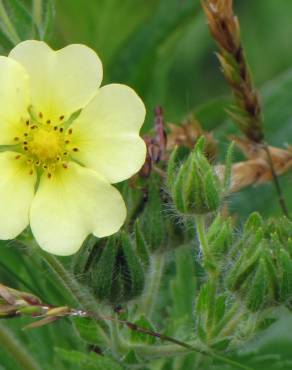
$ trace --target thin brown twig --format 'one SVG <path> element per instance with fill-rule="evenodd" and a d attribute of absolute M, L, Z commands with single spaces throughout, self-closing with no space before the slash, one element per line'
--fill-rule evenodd
<path fill-rule="evenodd" d="M 275 188 L 278 195 L 278 199 L 279 203 L 284 215 L 288 218 L 289 218 L 289 214 L 285 199 L 282 190 L 279 180 L 278 176 L 277 176 L 275 168 L 271 154 L 268 144 L 264 141 L 263 146 L 263 147 L 267 155 L 267 159 L 269 164 L 272 175 Z"/>
<path fill-rule="evenodd" d="M 46 325 L 65 317 L 87 317 L 98 321 L 101 320 L 105 320 L 115 322 L 127 327 L 131 330 L 158 338 L 161 340 L 170 342 L 187 349 L 204 355 L 209 356 L 244 370 L 254 370 L 249 367 L 243 365 L 224 356 L 218 354 L 212 351 L 206 350 L 199 348 L 174 338 L 140 326 L 127 320 L 123 320 L 110 316 L 96 316 L 96 314 L 85 310 L 72 308 L 67 306 L 59 307 L 44 303 L 37 297 L 31 294 L 13 289 L 0 284 L 0 317 L 5 318 L 24 316 L 30 316 L 33 318 L 38 318 L 39 320 L 26 326 L 25 329 L 32 329 Z"/>

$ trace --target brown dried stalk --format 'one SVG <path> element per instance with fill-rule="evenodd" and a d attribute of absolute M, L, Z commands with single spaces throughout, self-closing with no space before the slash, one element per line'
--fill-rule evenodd
<path fill-rule="evenodd" d="M 230 191 L 235 192 L 239 191 L 248 186 L 253 185 L 258 185 L 272 180 L 273 176 L 270 165 L 267 160 L 266 152 L 262 145 L 252 143 L 248 140 L 240 139 L 235 137 L 231 137 L 249 160 L 235 163 L 232 165 L 231 176 L 231 186 Z M 273 163 L 273 167 L 277 176 L 279 176 L 287 172 L 292 169 L 292 150 L 288 149 L 286 150 L 270 146 L 269 149 Z M 215 167 L 220 178 L 224 179 L 225 165 L 219 165 Z"/>
<path fill-rule="evenodd" d="M 240 27 L 239 22 L 233 11 L 233 0 L 201 0 L 202 6 L 207 18 L 210 30 L 212 35 L 219 47 L 220 51 L 217 55 L 222 68 L 223 73 L 227 82 L 231 88 L 235 99 L 236 107 L 231 107 L 228 111 L 229 115 L 248 139 L 256 143 L 261 143 L 266 154 L 266 158 L 269 165 L 272 177 L 278 196 L 279 203 L 284 214 L 288 217 L 288 210 L 283 195 L 268 145 L 264 142 L 263 121 L 262 112 L 259 94 L 253 83 L 251 75 L 241 42 L 240 35 Z"/>
<path fill-rule="evenodd" d="M 230 86 L 233 92 L 236 104 L 236 107 L 231 108 L 228 112 L 231 117 L 237 124 L 241 131 L 251 140 L 258 143 L 262 141 L 264 137 L 261 110 L 261 106 L 258 92 L 253 84 L 251 76 L 240 38 L 240 28 L 238 19 L 233 12 L 233 0 L 202 0 L 202 5 L 208 20 L 209 28 L 221 51 L 217 54 L 223 73 L 227 82 Z"/>

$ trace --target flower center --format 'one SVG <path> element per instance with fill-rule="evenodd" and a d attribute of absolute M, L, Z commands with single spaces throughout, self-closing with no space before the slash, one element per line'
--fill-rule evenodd
<path fill-rule="evenodd" d="M 25 128 L 23 132 L 23 137 L 15 137 L 14 141 L 22 147 L 22 151 L 24 152 L 27 159 L 27 163 L 31 166 L 30 174 L 34 173 L 36 167 L 38 167 L 47 174 L 48 178 L 52 178 L 52 174 L 55 170 L 57 165 L 61 168 L 67 169 L 70 158 L 70 152 L 78 152 L 78 148 L 74 147 L 71 143 L 72 128 L 66 129 L 60 125 L 52 125 L 50 119 L 44 119 L 42 113 L 38 114 L 39 119 L 32 118 L 32 119 L 25 121 Z M 22 158 L 20 154 L 14 158 L 17 159 Z M 65 116 L 60 116 L 60 120 L 61 122 Z"/>
<path fill-rule="evenodd" d="M 28 148 L 31 153 L 37 157 L 40 161 L 44 162 L 48 161 L 57 160 L 57 157 L 61 154 L 62 146 L 62 142 L 59 131 L 50 131 L 46 129 L 40 128 L 36 130 L 32 136 L 31 142 L 28 144 Z"/>

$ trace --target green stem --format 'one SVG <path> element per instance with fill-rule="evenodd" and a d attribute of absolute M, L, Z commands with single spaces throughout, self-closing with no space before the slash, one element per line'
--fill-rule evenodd
<path fill-rule="evenodd" d="M 195 219 L 197 235 L 200 245 L 204 257 L 205 263 L 205 267 L 211 274 L 212 275 L 216 274 L 216 264 L 213 259 L 213 256 L 209 248 L 205 227 L 205 215 L 195 215 Z"/>
<path fill-rule="evenodd" d="M 2 0 L 0 0 L 0 17 L 3 23 L 4 27 L 0 27 L 4 30 L 3 31 L 14 45 L 15 45 L 22 41 L 21 40 L 18 35 L 12 23 L 11 22 L 9 17 L 7 13 Z"/>
<path fill-rule="evenodd" d="M 98 321 L 102 323 L 102 320 L 99 314 L 98 306 L 95 300 L 89 292 L 87 292 L 85 287 L 80 285 L 76 280 L 64 267 L 56 257 L 43 251 L 37 246 L 34 250 L 37 250 L 43 259 L 51 269 L 59 280 L 70 294 L 75 301 L 86 311 L 90 312 L 93 318 Z M 108 337 L 99 324 L 98 328 L 103 339 L 108 346 L 110 342 Z"/>
<path fill-rule="evenodd" d="M 39 366 L 35 361 L 24 349 L 13 336 L 9 329 L 4 326 L 0 323 L 0 343 L 1 347 L 7 351 L 18 365 L 21 370 L 42 370 Z"/>
<path fill-rule="evenodd" d="M 150 318 L 154 307 L 159 290 L 165 262 L 165 257 L 164 253 L 159 253 L 152 256 L 151 263 L 151 271 L 143 297 L 140 307 L 139 313 L 143 313 L 146 317 Z"/>

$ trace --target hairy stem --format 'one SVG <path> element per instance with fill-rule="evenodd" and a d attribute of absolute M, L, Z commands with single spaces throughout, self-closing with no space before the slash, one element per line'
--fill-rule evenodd
<path fill-rule="evenodd" d="M 0 344 L 3 349 L 7 351 L 18 365 L 21 370 L 41 370 L 40 366 L 36 363 L 34 359 L 31 357 L 14 337 L 10 331 L 10 330 L 0 323 Z"/>
<path fill-rule="evenodd" d="M 148 278 L 146 289 L 144 293 L 142 301 L 140 305 L 140 313 L 146 314 L 145 316 L 150 318 L 154 307 L 156 302 L 156 300 L 159 290 L 165 262 L 165 257 L 164 253 L 159 253 L 152 256 L 151 262 L 151 272 Z"/>
<path fill-rule="evenodd" d="M 76 280 L 64 267 L 56 257 L 43 251 L 38 247 L 36 247 L 43 260 L 44 260 L 54 273 L 58 279 L 70 294 L 75 301 L 85 310 L 90 312 L 92 316 L 95 320 L 102 321 L 99 311 L 98 306 L 95 300 L 89 292 L 87 292 L 85 287 L 80 285 Z M 103 329 L 98 325 L 99 332 L 105 342 L 105 343 L 109 344 L 109 339 Z"/>
<path fill-rule="evenodd" d="M 216 266 L 216 262 L 215 264 L 214 259 L 209 247 L 206 233 L 205 220 L 206 219 L 205 215 L 195 215 L 195 219 L 197 235 L 198 240 L 204 257 L 205 267 L 206 269 L 212 276 L 217 275 Z"/>

